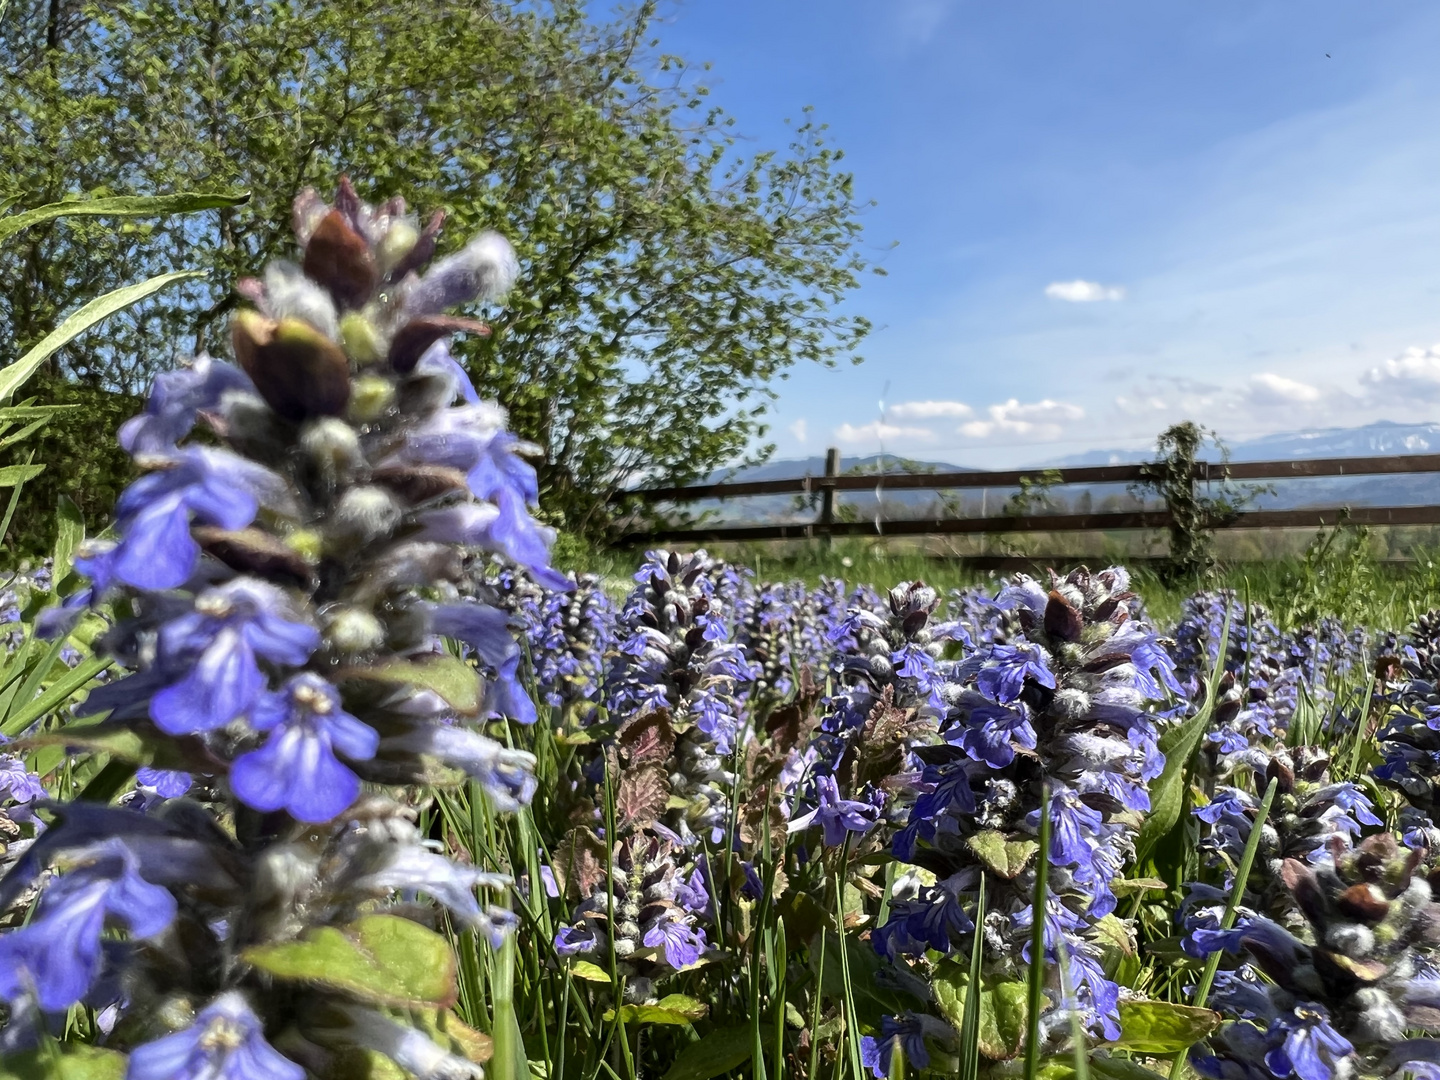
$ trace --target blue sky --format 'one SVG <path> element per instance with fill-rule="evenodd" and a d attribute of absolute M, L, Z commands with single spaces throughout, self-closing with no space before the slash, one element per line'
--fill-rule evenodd
<path fill-rule="evenodd" d="M 1036 462 L 1099 447 L 1144 449 L 1167 423 L 1187 417 L 1213 426 L 1232 441 L 1274 431 L 1329 425 L 1440 419 L 1440 71 L 1440 4 L 1319 0 L 1173 4 L 1036 0 L 685 0 L 667 11 L 660 47 L 714 68 L 704 80 L 758 147 L 782 144 L 786 120 L 812 104 L 855 174 L 857 196 L 878 201 L 866 214 L 865 246 L 889 276 L 868 277 L 850 304 L 877 324 L 860 367 L 797 370 L 781 390 L 772 433 L 780 457 L 809 455 L 837 443 L 849 454 L 885 451 L 979 466 Z"/>

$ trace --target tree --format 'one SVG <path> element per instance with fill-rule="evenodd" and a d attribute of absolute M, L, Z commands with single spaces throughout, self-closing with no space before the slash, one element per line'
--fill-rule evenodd
<path fill-rule="evenodd" d="M 460 346 L 476 381 L 511 410 L 513 428 L 539 446 L 543 505 L 572 528 L 595 530 L 610 493 L 641 475 L 680 484 L 756 449 L 773 383 L 798 362 L 832 364 L 852 355 L 869 324 L 836 308 L 865 270 L 852 182 L 819 124 L 804 114 L 787 151 L 742 154 L 731 123 L 680 61 L 654 54 L 652 2 L 593 25 L 575 0 L 542 5 L 478 0 L 147 0 L 92 5 L 66 0 L 14 0 L 0 30 L 0 87 L 8 185 L 29 205 L 76 192 L 245 188 L 255 194 L 248 207 L 138 227 L 111 261 L 86 259 L 100 225 L 60 224 L 36 232 L 0 269 L 11 284 L 0 311 L 19 347 L 81 297 L 158 270 L 182 266 L 210 270 L 209 279 L 137 310 L 100 340 L 66 351 L 65 372 L 132 394 L 180 351 L 224 348 L 237 276 L 290 251 L 289 202 L 301 186 L 329 188 L 342 170 L 372 199 L 401 193 L 417 208 L 449 214 L 442 247 L 456 247 L 481 228 L 497 228 L 517 244 L 523 277 L 503 310 L 482 311 L 495 333 Z"/>

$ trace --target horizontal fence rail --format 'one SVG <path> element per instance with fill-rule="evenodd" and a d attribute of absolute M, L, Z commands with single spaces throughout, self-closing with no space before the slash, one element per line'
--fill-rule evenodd
<path fill-rule="evenodd" d="M 617 544 L 627 546 L 650 542 L 709 542 L 783 540 L 854 536 L 903 536 L 1151 530 L 1167 528 L 1173 522 L 1169 510 L 1067 514 L 1049 514 L 835 521 L 833 496 L 840 492 L 1014 488 L 1028 481 L 1054 485 L 1141 483 L 1159 476 L 1161 465 L 1130 464 L 1076 468 L 856 475 L 839 475 L 839 452 L 829 450 L 825 474 L 788 479 L 635 489 L 618 493 L 614 501 L 638 500 L 643 503 L 676 503 L 770 495 L 819 495 L 822 504 L 815 522 L 777 525 L 725 525 L 631 531 L 617 538 Z M 1227 463 L 1195 462 L 1191 473 L 1194 482 L 1430 473 L 1440 473 L 1440 454 Z M 1236 512 L 1209 522 L 1216 529 L 1277 529 L 1333 526 L 1343 520 L 1358 525 L 1440 525 L 1440 505 L 1402 507 L 1314 508 Z"/>

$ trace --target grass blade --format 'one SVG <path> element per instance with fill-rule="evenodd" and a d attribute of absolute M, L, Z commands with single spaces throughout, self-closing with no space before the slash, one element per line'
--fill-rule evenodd
<path fill-rule="evenodd" d="M 962 1020 L 959 1074 L 960 1080 L 976 1080 L 979 1071 L 980 1053 L 981 980 L 983 959 L 984 922 L 986 911 L 986 875 L 983 870 L 980 874 L 970 960 L 968 982 Z"/>
<path fill-rule="evenodd" d="M 1025 1080 L 1037 1080 L 1040 1063 L 1040 1016 L 1044 1001 L 1044 931 L 1048 892 L 1048 873 L 1051 825 L 1050 814 L 1050 789 L 1048 783 L 1042 785 L 1034 895 L 1032 901 L 1032 929 L 1030 966 L 1028 974 Z"/>
<path fill-rule="evenodd" d="M 0 401 L 6 400 L 35 373 L 50 356 L 74 339 L 111 315 L 138 302 L 172 284 L 205 276 L 202 271 L 181 271 L 156 276 L 144 282 L 114 290 L 85 304 L 14 363 L 0 370 Z"/>
<path fill-rule="evenodd" d="M 1263 827 L 1277 791 L 1277 779 L 1271 778 L 1250 831 L 1221 922 L 1221 929 L 1228 930 L 1233 927 L 1256 854 Z M 1210 954 L 1193 998 L 1195 1007 L 1204 1007 L 1217 972 L 1222 953 L 1218 950 Z M 1186 1054 L 1181 1051 L 1174 1059 L 1170 1073 L 1171 1080 L 1180 1080 Z"/>
<path fill-rule="evenodd" d="M 85 216 L 130 217 L 154 217 L 238 206 L 250 201 L 250 193 L 190 193 L 154 196 L 117 196 L 53 203 L 0 219 L 0 242 L 26 228 L 62 217 Z"/>
<path fill-rule="evenodd" d="M 1207 731 L 1217 702 L 1220 681 L 1224 674 L 1231 622 L 1228 609 L 1221 634 L 1219 653 L 1206 686 L 1204 700 L 1195 715 L 1165 732 L 1160 741 L 1160 749 L 1165 756 L 1163 772 L 1151 784 L 1149 789 L 1151 808 L 1136 838 L 1136 866 L 1142 866 L 1162 838 L 1168 835 L 1180 820 L 1191 762 Z"/>

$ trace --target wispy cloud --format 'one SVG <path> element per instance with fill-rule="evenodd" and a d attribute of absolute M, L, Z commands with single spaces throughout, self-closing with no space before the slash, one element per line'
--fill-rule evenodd
<path fill-rule="evenodd" d="M 888 416 L 900 420 L 925 420 L 945 418 L 959 419 L 973 415 L 974 410 L 964 402 L 943 400 L 926 400 L 899 403 L 888 409 Z"/>
<path fill-rule="evenodd" d="M 1311 405 L 1321 400 L 1322 392 L 1319 387 L 1273 373 L 1266 372 L 1252 376 L 1249 383 L 1248 396 L 1255 403 L 1261 405 Z"/>
<path fill-rule="evenodd" d="M 928 42 L 942 26 L 953 6 L 952 0 L 898 0 L 892 8 L 896 17 L 896 27 L 903 43 L 909 45 L 922 45 Z"/>
<path fill-rule="evenodd" d="M 1066 282 L 1054 282 L 1046 286 L 1045 295 L 1050 298 L 1070 302 L 1118 301 L 1125 298 L 1126 292 L 1124 286 L 1109 286 L 1081 279 Z"/>
<path fill-rule="evenodd" d="M 802 418 L 797 420 L 789 426 L 788 430 L 796 441 L 802 444 L 808 442 L 808 424 L 806 419 Z"/>
<path fill-rule="evenodd" d="M 1032 438 L 1038 441 L 1057 438 L 1062 434 L 1066 426 L 1084 418 L 1085 412 L 1079 405 L 1047 399 L 1032 403 L 1023 403 L 1012 397 L 1008 402 L 989 406 L 987 410 L 989 419 L 962 424 L 958 430 L 961 434 L 971 438 L 984 439 L 999 434 L 1005 434 Z"/>
<path fill-rule="evenodd" d="M 927 441 L 934 438 L 934 433 L 928 428 L 916 426 L 896 425 L 877 421 L 858 426 L 847 423 L 841 425 L 834 430 L 834 437 L 838 442 L 851 445 L 873 445 L 883 442 L 908 441 Z"/>

